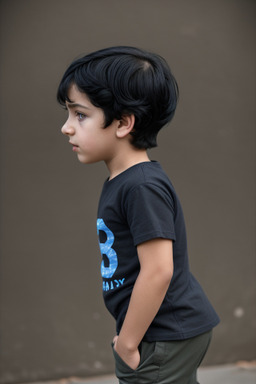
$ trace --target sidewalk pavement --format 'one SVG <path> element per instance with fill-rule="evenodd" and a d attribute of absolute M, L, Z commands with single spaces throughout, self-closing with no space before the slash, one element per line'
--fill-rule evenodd
<path fill-rule="evenodd" d="M 246 362 L 242 362 L 235 365 L 228 365 L 209 367 L 203 367 L 199 369 L 198 374 L 198 380 L 200 384 L 256 384 L 256 364 L 246 364 Z M 74 378 L 62 379 L 57 381 L 53 381 L 33 383 L 34 384 L 118 384 L 118 380 L 113 375 L 109 376 L 93 377 L 84 379 L 80 378 Z"/>

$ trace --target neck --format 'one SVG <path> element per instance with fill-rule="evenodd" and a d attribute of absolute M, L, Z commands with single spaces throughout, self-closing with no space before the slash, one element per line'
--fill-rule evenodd
<path fill-rule="evenodd" d="M 112 161 L 106 162 L 106 164 L 110 174 L 109 180 L 113 179 L 115 177 L 129 168 L 133 166 L 142 162 L 149 162 L 150 160 L 148 156 L 147 151 L 144 149 L 140 149 L 132 148 L 128 151 L 124 151 L 124 153 L 120 153 L 116 155 L 117 156 L 110 160 Z"/>

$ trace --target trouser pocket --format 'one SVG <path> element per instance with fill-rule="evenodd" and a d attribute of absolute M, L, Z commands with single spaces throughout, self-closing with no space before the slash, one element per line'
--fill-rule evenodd
<path fill-rule="evenodd" d="M 138 367 L 135 371 L 125 363 L 117 353 L 113 347 L 112 343 L 113 352 L 115 360 L 115 365 L 116 375 L 119 380 L 119 384 L 144 384 L 157 383 L 158 379 L 160 363 L 164 357 L 164 343 L 158 342 L 142 342 L 139 347 L 141 359 Z"/>

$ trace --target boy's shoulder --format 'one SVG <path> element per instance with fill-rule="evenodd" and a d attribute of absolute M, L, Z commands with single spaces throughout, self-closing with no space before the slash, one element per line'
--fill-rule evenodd
<path fill-rule="evenodd" d="M 151 218 L 164 217 L 172 215 L 175 211 L 178 199 L 169 179 L 158 162 L 153 161 L 136 164 L 114 178 L 105 182 L 99 203 L 99 213 L 102 217 L 103 213 L 109 217 L 121 218 L 122 220 L 137 221 L 136 217 L 149 217 L 149 212 L 151 212 Z"/>
<path fill-rule="evenodd" d="M 136 166 L 129 176 L 127 173 L 127 185 L 132 188 L 140 186 L 170 187 L 171 183 L 169 178 L 158 161 L 154 161 L 147 162 L 138 164 L 138 168 Z"/>
<path fill-rule="evenodd" d="M 113 179 L 105 182 L 103 189 L 104 198 L 109 197 L 111 200 L 120 199 L 124 202 L 136 198 L 143 198 L 143 195 L 149 193 L 156 196 L 167 195 L 173 195 L 174 189 L 170 180 L 158 161 L 150 161 L 136 164 L 117 176 Z"/>
<path fill-rule="evenodd" d="M 140 186 L 151 184 L 151 185 L 155 184 L 156 185 L 164 183 L 169 182 L 169 180 L 166 174 L 163 170 L 159 162 L 155 161 L 151 161 L 147 162 L 144 162 L 136 164 L 120 174 L 115 178 L 111 180 L 106 182 L 109 186 L 113 186 L 113 188 L 129 190 L 130 191 Z"/>

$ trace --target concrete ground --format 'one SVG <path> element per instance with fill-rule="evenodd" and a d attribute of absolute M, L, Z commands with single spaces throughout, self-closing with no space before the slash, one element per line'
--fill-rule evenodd
<path fill-rule="evenodd" d="M 256 365 L 237 364 L 235 365 L 226 365 L 214 367 L 203 367 L 199 369 L 198 380 L 200 384 L 256 384 Z M 43 382 L 33 383 L 34 384 L 119 384 L 115 376 L 102 376 L 100 377 L 95 377 L 83 379 L 79 378 L 71 378 L 54 381 Z"/>

